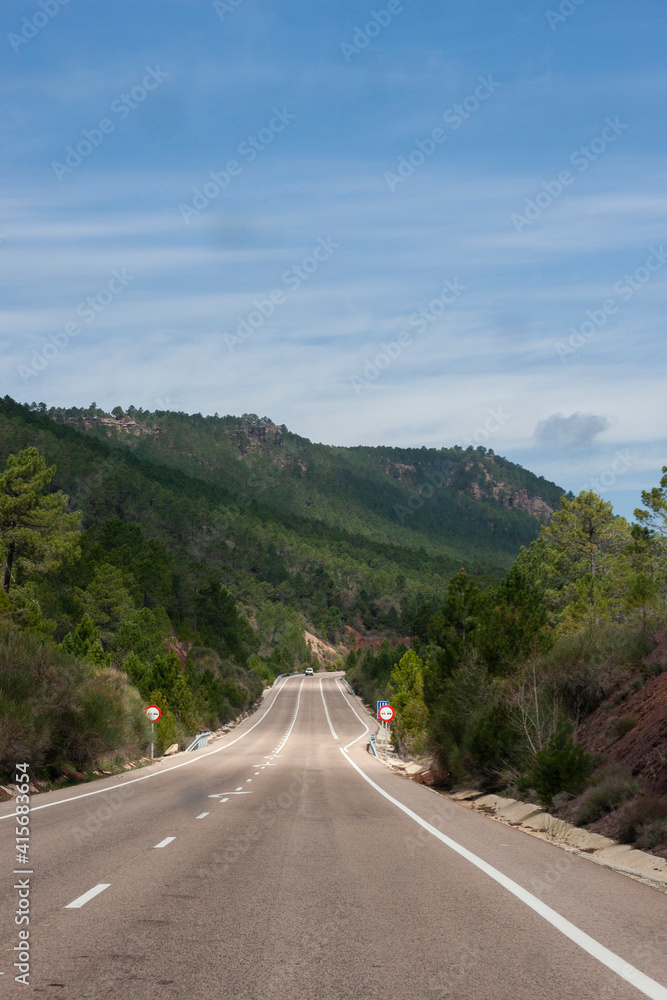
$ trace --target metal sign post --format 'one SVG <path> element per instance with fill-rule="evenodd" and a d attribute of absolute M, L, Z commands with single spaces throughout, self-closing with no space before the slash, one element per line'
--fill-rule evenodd
<path fill-rule="evenodd" d="M 158 721 L 161 716 L 161 711 L 159 707 L 155 705 L 150 705 L 144 710 L 147 717 L 151 722 L 151 760 L 154 759 L 154 734 L 155 722 Z"/>
<path fill-rule="evenodd" d="M 378 719 L 380 719 L 380 741 L 385 740 L 385 748 L 386 746 L 386 726 L 381 716 L 381 709 L 389 704 L 387 701 L 382 700 L 378 700 L 377 703 L 376 714 Z"/>
<path fill-rule="evenodd" d="M 378 703 L 378 716 L 384 725 L 385 729 L 385 763 L 388 759 L 389 726 L 389 724 L 396 716 L 393 708 L 389 703 L 385 702 L 383 703 Z"/>

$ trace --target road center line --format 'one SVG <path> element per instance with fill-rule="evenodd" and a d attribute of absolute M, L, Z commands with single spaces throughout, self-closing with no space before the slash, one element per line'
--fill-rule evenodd
<path fill-rule="evenodd" d="M 202 819 L 208 816 L 209 814 L 209 812 L 205 812 L 195 817 L 198 820 Z"/>
<path fill-rule="evenodd" d="M 176 839 L 175 837 L 168 837 L 156 845 L 154 845 L 154 849 L 163 848 L 165 847 Z"/>
<path fill-rule="evenodd" d="M 652 1000 L 667 1000 L 667 989 L 618 956 L 501 872 L 438 830 L 374 782 L 348 755 L 345 748 L 338 748 L 351 765 L 371 787 L 437 839 L 471 863 L 511 893 L 583 950 Z"/>
<path fill-rule="evenodd" d="M 206 753 L 159 771 L 153 771 L 135 778 L 85 793 L 41 805 L 31 806 L 31 813 L 43 809 L 72 802 L 83 798 L 111 791 L 116 791 L 122 787 L 168 773 L 176 769 L 201 761 L 209 756 L 225 750 L 232 745 L 245 737 L 260 724 L 275 704 L 278 697 L 290 679 L 289 676 L 278 689 L 276 696 L 267 709 L 256 723 L 235 739 Z M 15 812 L 0 817 L 0 821 L 9 819 L 19 815 Z"/>
<path fill-rule="evenodd" d="M 93 898 L 110 886 L 110 884 L 101 883 L 92 888 L 69 904 L 67 904 L 65 908 L 80 908 Z"/>
<path fill-rule="evenodd" d="M 337 735 L 332 725 L 327 706 L 322 686 L 322 679 L 320 676 L 319 683 L 320 691 L 328 724 L 333 738 L 338 741 Z"/>
<path fill-rule="evenodd" d="M 276 753 L 278 753 L 282 750 L 290 735 L 296 721 L 299 709 L 301 693 L 305 679 L 305 675 L 302 679 L 298 694 L 297 701 L 293 717 L 284 738 L 278 747 Z"/>

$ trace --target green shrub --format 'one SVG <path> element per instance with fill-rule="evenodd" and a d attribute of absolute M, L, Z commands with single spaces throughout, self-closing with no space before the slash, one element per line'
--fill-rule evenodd
<path fill-rule="evenodd" d="M 601 776 L 596 785 L 588 789 L 582 798 L 575 822 L 580 826 L 592 823 L 608 813 L 612 812 L 638 792 L 640 785 L 627 770 L 619 767 L 609 767 Z"/>
<path fill-rule="evenodd" d="M 639 849 L 650 849 L 657 846 L 667 840 L 667 796 L 643 794 L 627 804 L 619 813 L 619 820 L 618 839 L 623 843 L 634 843 Z"/>
<path fill-rule="evenodd" d="M 155 725 L 155 748 L 156 754 L 160 755 L 174 743 L 180 744 L 183 742 L 184 736 L 182 729 L 179 725 L 175 716 L 170 710 L 164 710 L 159 720 Z"/>
<path fill-rule="evenodd" d="M 515 761 L 520 750 L 520 742 L 508 718 L 506 709 L 502 702 L 499 682 L 489 674 L 484 664 L 473 655 L 470 660 L 452 673 L 443 684 L 442 693 L 430 719 L 428 729 L 430 744 L 435 750 L 439 762 L 449 773 L 452 784 L 481 780 L 486 787 L 493 787 L 500 779 L 500 773 Z"/>
<path fill-rule="evenodd" d="M 395 710 L 396 716 L 393 726 L 393 735 L 401 753 L 407 754 L 412 749 L 415 741 L 420 748 L 425 745 L 425 737 L 428 714 L 423 698 L 423 682 L 422 661 L 412 649 L 406 651 L 397 665 L 393 668 L 388 688 L 389 699 Z"/>
<path fill-rule="evenodd" d="M 667 842 L 667 818 L 657 820 L 653 821 L 643 826 L 642 830 L 636 841 L 636 845 L 639 849 L 650 850 L 662 844 Z"/>
<path fill-rule="evenodd" d="M 617 740 L 621 738 L 633 729 L 637 724 L 635 720 L 628 716 L 624 717 L 620 717 L 613 720 L 607 728 L 607 733 L 612 736 Z"/>
<path fill-rule="evenodd" d="M 640 631 L 626 626 L 608 624 L 584 629 L 571 636 L 562 636 L 551 651 L 541 657 L 539 671 L 543 678 L 547 680 L 565 708 L 573 717 L 578 718 L 593 711 L 616 687 L 634 672 L 650 649 L 650 644 Z"/>
<path fill-rule="evenodd" d="M 561 792 L 568 792 L 573 795 L 580 794 L 590 776 L 593 766 L 593 758 L 585 752 L 582 746 L 574 742 L 572 737 L 573 727 L 567 723 L 560 725 L 557 731 L 552 734 L 546 747 L 537 752 L 533 766 L 528 777 L 528 782 L 537 792 L 541 804 L 548 807 L 551 803 L 553 796 Z"/>
<path fill-rule="evenodd" d="M 72 656 L 62 649 L 35 636 L 12 629 L 0 630 L 0 773 L 8 780 L 17 760 L 29 762 L 35 771 L 43 770 L 55 777 L 66 764 L 81 769 L 93 767 L 100 758 L 116 755 L 136 757 L 146 744 L 147 726 L 140 697 L 124 673 L 108 667 L 101 668 L 84 659 Z"/>

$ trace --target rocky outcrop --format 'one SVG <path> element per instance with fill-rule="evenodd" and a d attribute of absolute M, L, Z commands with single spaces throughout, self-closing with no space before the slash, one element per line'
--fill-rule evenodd
<path fill-rule="evenodd" d="M 258 451 L 267 445 L 272 446 L 282 446 L 283 431 L 281 426 L 270 423 L 259 424 L 249 423 L 241 426 L 236 433 L 238 437 L 238 448 L 242 455 Z"/>
<path fill-rule="evenodd" d="M 388 462 L 385 472 L 393 478 L 402 481 L 407 479 L 411 480 L 417 468 L 413 465 L 396 462 Z"/>
<path fill-rule="evenodd" d="M 545 501 L 538 497 L 530 497 L 525 489 L 515 491 L 509 495 L 504 503 L 504 506 L 515 509 L 524 510 L 539 519 L 546 521 L 551 517 L 554 511 Z"/>

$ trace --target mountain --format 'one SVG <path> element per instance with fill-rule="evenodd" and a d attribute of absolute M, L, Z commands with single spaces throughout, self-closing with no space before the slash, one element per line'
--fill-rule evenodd
<path fill-rule="evenodd" d="M 256 415 L 213 417 L 170 412 L 119 411 L 111 415 L 92 407 L 83 409 L 51 409 L 48 416 L 94 437 L 120 446 L 137 457 L 168 466 L 248 499 L 255 497 L 275 511 L 333 527 L 383 543 L 445 555 L 459 561 L 486 563 L 490 571 L 508 568 L 521 545 L 529 544 L 558 506 L 564 490 L 484 448 L 442 448 L 338 447 L 316 444 Z"/>
<path fill-rule="evenodd" d="M 105 412 L 93 405 L 85 409 L 18 404 L 6 396 L 0 403 L 0 459 L 34 445 L 57 470 L 52 486 L 69 495 L 71 508 L 83 510 L 83 528 L 101 531 L 111 519 L 140 528 L 143 539 L 158 542 L 176 562 L 168 611 L 173 621 L 196 621 L 194 598 L 202 581 L 214 578 L 227 587 L 260 634 L 263 651 L 271 649 L 270 620 L 278 605 L 299 617 L 309 630 L 331 641 L 345 637 L 345 627 L 397 636 L 411 633 L 413 619 L 423 604 L 438 600 L 448 579 L 464 565 L 470 576 L 499 580 L 523 545 L 529 545 L 558 504 L 563 490 L 485 449 L 349 448 L 315 444 L 257 415 L 216 417 L 136 410 Z"/>

